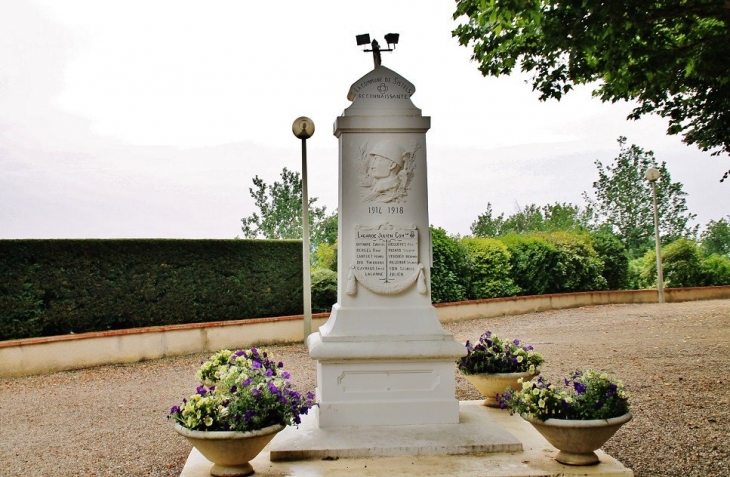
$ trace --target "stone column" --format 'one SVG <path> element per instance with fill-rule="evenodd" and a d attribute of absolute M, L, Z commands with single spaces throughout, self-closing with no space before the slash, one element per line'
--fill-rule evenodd
<path fill-rule="evenodd" d="M 333 307 L 329 320 L 307 339 L 310 356 L 317 361 L 318 427 L 459 423 L 459 404 L 455 397 L 455 360 L 466 351 L 439 323 L 430 295 L 431 246 L 428 210 L 426 133 L 430 126 L 430 118 L 422 116 L 411 100 L 415 86 L 388 67 L 379 66 L 353 84 L 348 95 L 351 104 L 334 123 L 334 134 L 339 140 L 338 302 Z"/>

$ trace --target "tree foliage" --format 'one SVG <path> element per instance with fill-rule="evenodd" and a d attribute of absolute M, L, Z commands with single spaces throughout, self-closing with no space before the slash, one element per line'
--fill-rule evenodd
<path fill-rule="evenodd" d="M 707 256 L 714 254 L 723 255 L 730 258 L 730 215 L 726 218 L 722 218 L 717 221 L 711 220 L 706 226 L 700 237 L 703 251 Z"/>
<path fill-rule="evenodd" d="M 281 173 L 281 182 L 277 181 L 268 186 L 258 175 L 253 178 L 254 187 L 248 189 L 251 195 L 259 212 L 241 219 L 244 238 L 251 239 L 259 238 L 274 239 L 302 239 L 302 181 L 299 173 L 284 168 Z M 318 198 L 309 198 L 309 213 L 310 233 L 314 247 L 326 237 L 330 236 L 332 216 L 326 216 L 326 207 L 314 207 Z M 336 213 L 334 215 L 336 225 Z"/>
<path fill-rule="evenodd" d="M 683 140 L 713 154 L 730 153 L 730 5 L 727 0 L 612 0 L 608 2 L 597 0 L 458 0 L 454 19 L 463 21 L 452 33 L 462 45 L 471 47 L 482 74 L 496 76 L 510 73 L 516 68 L 531 73 L 533 90 L 539 91 L 541 100 L 559 99 L 576 85 L 596 82 L 594 94 L 603 101 L 635 100 L 638 104 L 628 118 L 636 119 L 647 113 L 654 113 L 668 119 L 668 134 L 683 134 Z"/>
<path fill-rule="evenodd" d="M 590 211 L 569 203 L 557 203 L 541 206 L 531 204 L 524 207 L 517 206 L 516 212 L 505 219 L 503 213 L 494 218 L 491 203 L 487 203 L 487 210 L 478 216 L 476 221 L 471 224 L 471 233 L 478 237 L 496 237 L 514 233 L 569 231 L 587 230 L 589 226 Z"/>
<path fill-rule="evenodd" d="M 657 165 L 652 151 L 645 151 L 636 145 L 626 146 L 626 138 L 620 137 L 619 142 L 621 148 L 620 153 L 612 165 L 605 166 L 599 161 L 595 161 L 599 177 L 593 184 L 595 199 L 584 192 L 584 198 L 594 212 L 596 221 L 605 229 L 609 230 L 621 239 L 632 258 L 640 257 L 645 251 L 653 246 L 654 233 L 652 185 L 644 179 L 646 170 L 651 167 L 656 167 L 660 172 L 660 177 L 656 183 L 657 205 L 659 217 L 661 243 L 669 243 L 681 237 L 693 237 L 697 231 L 697 227 L 691 227 L 689 222 L 697 216 L 688 212 L 686 201 L 687 194 L 682 190 L 683 185 L 678 182 L 673 182 L 664 162 Z"/>

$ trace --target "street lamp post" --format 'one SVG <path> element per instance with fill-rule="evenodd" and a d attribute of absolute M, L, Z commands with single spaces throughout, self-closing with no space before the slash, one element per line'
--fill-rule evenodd
<path fill-rule="evenodd" d="M 309 118 L 303 116 L 298 118 L 293 122 L 292 131 L 297 138 L 301 139 L 302 147 L 302 206 L 303 254 L 303 297 L 304 319 L 303 337 L 305 344 L 308 336 L 311 334 L 312 322 L 311 299 L 310 249 L 309 230 L 309 217 L 307 175 L 307 167 L 306 140 L 314 134 L 315 129 L 313 121 Z"/>
<path fill-rule="evenodd" d="M 655 233 L 656 256 L 657 276 L 658 303 L 664 303 L 663 279 L 663 275 L 661 253 L 661 247 L 659 231 L 658 209 L 657 205 L 656 186 L 656 181 L 660 178 L 660 173 L 657 169 L 652 167 L 646 171 L 646 179 L 651 183 L 653 196 L 654 225 Z"/>

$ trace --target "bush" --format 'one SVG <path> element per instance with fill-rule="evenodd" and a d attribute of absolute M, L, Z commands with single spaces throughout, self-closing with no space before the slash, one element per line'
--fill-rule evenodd
<path fill-rule="evenodd" d="M 713 286 L 730 285 L 730 258 L 724 255 L 713 254 L 703 260 L 702 265 L 703 285 L 708 286 Z"/>
<path fill-rule="evenodd" d="M 702 255 L 700 249 L 694 241 L 682 238 L 668 244 L 662 248 L 662 268 L 665 288 L 671 288 L 702 286 L 705 281 L 702 265 Z M 656 261 L 656 254 L 654 250 L 649 250 L 641 259 L 641 273 L 640 284 L 642 288 L 656 287 L 657 278 Z"/>
<path fill-rule="evenodd" d="M 555 288 L 553 292 L 564 293 L 599 290 L 607 289 L 607 282 L 603 275 L 603 263 L 592 246 L 590 236 L 568 232 L 554 232 L 547 236 L 548 240 L 554 244 L 558 251 L 558 260 L 555 271 Z"/>
<path fill-rule="evenodd" d="M 636 290 L 648 287 L 650 285 L 644 284 L 643 275 L 645 258 L 642 257 L 628 261 L 628 271 L 626 287 L 631 290 Z"/>
<path fill-rule="evenodd" d="M 465 280 L 465 274 L 467 259 L 466 251 L 456 238 L 449 237 L 444 229 L 431 227 L 432 254 L 433 262 L 431 270 L 431 297 L 433 303 L 456 302 L 467 299 L 467 286 Z"/>
<path fill-rule="evenodd" d="M 337 285 L 338 278 L 336 272 L 325 268 L 314 268 L 311 273 L 311 289 L 312 311 L 316 313 L 329 311 L 333 305 L 337 302 Z"/>
<path fill-rule="evenodd" d="M 703 285 L 702 260 L 702 255 L 700 249 L 694 241 L 682 238 L 675 241 L 662 248 L 663 262 L 663 273 L 666 287 L 691 287 Z"/>
<path fill-rule="evenodd" d="M 153 240 L 0 240 L 0 340 L 185 323 L 234 320 L 248 318 L 297 314 L 302 312 L 301 241 L 239 240 Z"/>
<path fill-rule="evenodd" d="M 466 238 L 461 241 L 468 253 L 468 269 L 467 273 L 468 295 L 470 299 L 482 299 L 517 295 L 520 290 L 511 277 L 510 254 L 505 244 L 496 239 L 486 238 Z"/>
<path fill-rule="evenodd" d="M 548 241 L 544 236 L 511 234 L 498 239 L 506 245 L 510 255 L 511 276 L 515 284 L 520 290 L 519 295 L 537 295 L 554 292 L 555 268 L 560 256 L 556 246 Z"/>
<path fill-rule="evenodd" d="M 625 246 L 617 236 L 609 232 L 599 232 L 592 235 L 592 245 L 599 258 L 603 263 L 603 270 L 602 275 L 606 281 L 606 285 L 609 290 L 619 290 L 624 289 L 629 286 L 629 263 L 628 254 Z"/>

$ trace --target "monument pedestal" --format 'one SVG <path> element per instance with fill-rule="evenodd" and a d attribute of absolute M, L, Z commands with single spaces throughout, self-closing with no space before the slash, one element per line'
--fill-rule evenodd
<path fill-rule="evenodd" d="M 316 399 L 319 404 L 318 415 L 319 427 L 384 426 L 426 424 L 459 424 L 459 404 L 455 398 L 454 357 L 462 353 L 463 346 L 455 341 L 449 335 L 440 340 L 396 339 L 390 335 L 387 340 L 369 341 L 324 341 L 320 333 L 311 334 L 307 342 L 311 357 L 317 360 L 317 383 Z"/>

